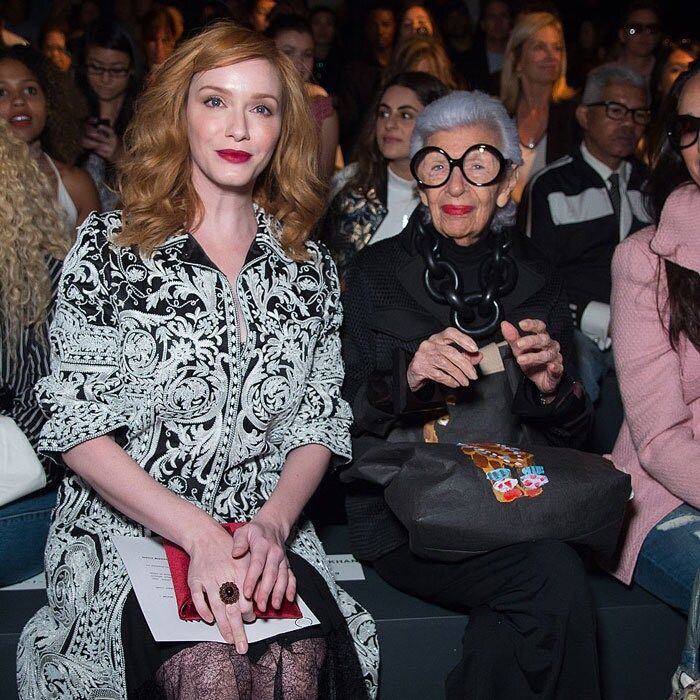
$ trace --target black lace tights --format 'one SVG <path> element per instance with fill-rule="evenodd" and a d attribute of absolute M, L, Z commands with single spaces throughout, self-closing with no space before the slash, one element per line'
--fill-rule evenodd
<path fill-rule="evenodd" d="M 274 642 L 256 662 L 251 661 L 247 655 L 236 654 L 235 647 L 219 643 L 201 643 L 177 653 L 159 668 L 155 678 L 158 688 L 167 700 L 308 700 L 317 697 L 319 673 L 324 664 L 326 656 L 326 640 L 321 638 L 299 640 L 283 647 Z"/>

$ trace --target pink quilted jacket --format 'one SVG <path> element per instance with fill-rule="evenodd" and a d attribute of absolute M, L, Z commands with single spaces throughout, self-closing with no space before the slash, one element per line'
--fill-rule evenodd
<path fill-rule="evenodd" d="M 611 457 L 617 467 L 631 475 L 634 494 L 621 557 L 612 573 L 627 584 L 631 581 L 638 554 L 645 537 L 656 523 L 684 501 L 700 509 L 700 352 L 685 337 L 681 338 L 676 352 L 671 346 L 667 331 L 660 321 L 659 307 L 666 324 L 669 313 L 664 312 L 667 295 L 664 259 L 700 273 L 700 187 L 689 185 L 678 189 L 667 199 L 658 230 L 650 227 L 631 236 L 617 247 L 612 266 L 612 335 L 617 373 L 625 410 L 625 419 Z M 660 288 L 657 300 L 657 282 L 660 278 Z"/>

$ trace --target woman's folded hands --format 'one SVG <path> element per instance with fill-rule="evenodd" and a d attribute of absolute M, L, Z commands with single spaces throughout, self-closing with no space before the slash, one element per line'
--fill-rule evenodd
<path fill-rule="evenodd" d="M 273 523 L 263 518 L 257 520 L 255 516 L 250 522 L 236 530 L 232 536 L 216 522 L 214 527 L 193 540 L 189 553 L 190 561 L 188 580 L 193 602 L 202 619 L 210 623 L 215 621 L 224 639 L 229 643 L 234 643 L 239 654 L 244 654 L 249 649 L 243 622 L 251 622 L 255 619 L 254 602 L 260 611 L 265 611 L 270 603 L 275 608 L 279 608 L 284 598 L 293 601 L 296 594 L 296 580 L 289 567 L 285 547 L 286 534 Z M 222 585 L 234 583 L 236 601 L 226 603 L 222 597 Z"/>

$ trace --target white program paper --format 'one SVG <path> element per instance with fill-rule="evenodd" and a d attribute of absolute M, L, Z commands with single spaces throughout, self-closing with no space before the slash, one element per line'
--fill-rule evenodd
<path fill-rule="evenodd" d="M 114 535 L 112 539 L 123 561 L 147 623 L 155 640 L 161 642 L 198 642 L 202 641 L 225 642 L 216 625 L 209 625 L 202 621 L 185 621 L 179 617 L 172 580 L 164 547 L 160 539 Z M 244 624 L 249 643 L 255 642 L 283 633 L 318 624 L 318 620 L 302 599 L 297 595 L 297 602 L 302 612 L 302 619 L 258 619 L 254 622 Z"/>
<path fill-rule="evenodd" d="M 347 581 L 366 580 L 362 566 L 352 554 L 336 554 L 327 556 L 331 571 L 336 581 Z"/>

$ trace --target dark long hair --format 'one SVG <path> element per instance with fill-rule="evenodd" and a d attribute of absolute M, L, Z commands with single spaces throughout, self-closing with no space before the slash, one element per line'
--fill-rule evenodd
<path fill-rule="evenodd" d="M 665 113 L 664 132 L 655 155 L 654 164 L 647 186 L 647 207 L 658 229 L 662 212 L 667 199 L 673 191 L 682 186 L 696 186 L 680 153 L 669 140 L 668 132 L 678 113 L 678 104 L 682 93 L 689 80 L 700 73 L 700 60 L 696 60 L 689 67 L 675 82 L 669 94 Z M 668 289 L 669 337 L 672 347 L 676 348 L 681 334 L 685 335 L 700 350 L 700 275 L 694 271 L 665 260 L 665 270 Z M 657 300 L 661 278 L 660 266 L 657 287 Z M 661 317 L 662 311 L 659 304 L 659 313 Z"/>
<path fill-rule="evenodd" d="M 73 165 L 81 152 L 81 122 L 87 111 L 82 95 L 75 89 L 69 76 L 60 73 L 50 60 L 34 48 L 27 45 L 16 45 L 9 47 L 0 47 L 0 60 L 9 59 L 22 63 L 36 78 L 41 87 L 46 99 L 46 125 L 41 137 L 42 149 L 52 158 Z"/>
<path fill-rule="evenodd" d="M 666 125 L 670 106 L 668 97 L 660 94 L 660 84 L 663 72 L 669 59 L 673 53 L 680 50 L 689 54 L 695 59 L 700 58 L 700 43 L 692 41 L 667 41 L 664 45 L 657 57 L 656 62 L 649 81 L 651 97 L 652 122 L 647 129 L 645 137 L 646 141 L 645 149 L 645 155 L 648 162 L 653 164 L 658 150 L 667 130 Z"/>
<path fill-rule="evenodd" d="M 98 101 L 87 80 L 86 65 L 87 52 L 90 47 L 95 47 L 119 51 L 129 56 L 131 72 L 122 107 L 113 127 L 118 136 L 122 137 L 133 115 L 135 101 L 140 87 L 140 67 L 136 50 L 130 35 L 126 29 L 118 23 L 111 20 L 103 20 L 98 22 L 89 29 L 85 37 L 85 48 L 83 60 L 77 69 L 77 81 L 84 93 L 93 115 L 97 116 L 99 112 L 99 106 Z"/>
<path fill-rule="evenodd" d="M 372 189 L 376 191 L 383 191 L 386 186 L 387 179 L 386 168 L 387 163 L 380 151 L 377 142 L 375 132 L 378 108 L 382 97 L 389 88 L 395 86 L 404 87 L 413 91 L 424 106 L 448 94 L 449 90 L 440 80 L 427 73 L 415 71 L 400 73 L 388 79 L 381 87 L 376 96 L 363 128 L 356 147 L 357 161 L 357 169 L 340 192 L 359 190 L 366 192 Z"/>

